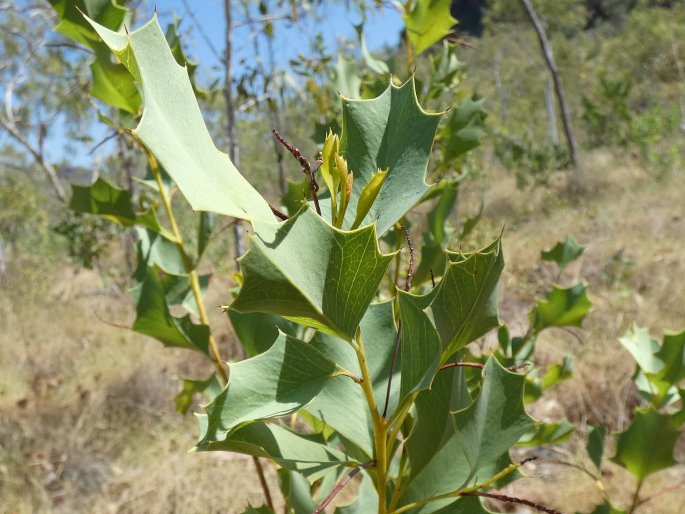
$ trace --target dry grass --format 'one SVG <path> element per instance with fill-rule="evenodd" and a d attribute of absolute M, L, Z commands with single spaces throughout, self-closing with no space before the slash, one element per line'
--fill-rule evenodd
<path fill-rule="evenodd" d="M 60 276 L 37 286 L 44 299 L 25 305 L 6 287 L 0 296 L 0 513 L 59 512 L 163 513 L 238 512 L 250 501 L 259 506 L 261 494 L 249 459 L 239 456 L 188 454 L 196 433 L 192 416 L 182 418 L 173 411 L 173 400 L 182 376 L 202 377 L 211 370 L 202 360 L 98 321 L 95 316 L 118 323 L 129 323 L 134 314 L 124 294 L 102 286 L 102 279 L 94 273 L 65 268 Z M 557 185 L 528 192 L 516 191 L 513 178 L 495 172 L 490 180 L 485 217 L 471 242 L 474 246 L 497 234 L 506 223 L 504 242 L 507 265 L 502 284 L 502 317 L 515 331 L 523 329 L 532 300 L 557 278 L 551 266 L 540 264 L 539 252 L 571 233 L 588 248 L 580 261 L 567 270 L 559 281 L 568 284 L 582 277 L 589 282 L 594 309 L 584 329 L 573 335 L 563 331 L 549 332 L 538 342 L 537 361 L 541 367 L 561 360 L 569 351 L 576 358 L 575 378 L 553 389 L 532 411 L 537 416 L 555 420 L 565 417 L 577 424 L 603 422 L 615 431 L 626 426 L 631 409 L 639 400 L 629 380 L 634 366 L 616 340 L 633 322 L 651 327 L 656 336 L 664 329 L 684 327 L 685 279 L 685 181 L 680 177 L 657 183 L 641 170 L 606 162 L 586 174 L 587 191 L 574 205 L 565 199 L 563 177 Z M 589 512 L 601 495 L 590 479 L 575 470 L 541 462 L 528 468 L 528 477 L 516 483 L 510 491 L 555 506 L 565 512 Z M 644 505 L 639 514 L 683 513 L 685 491 L 674 491 Z M 607 466 L 605 478 L 610 496 L 625 504 L 633 484 L 630 477 L 616 466 Z M 684 477 L 683 466 L 647 479 L 646 494 Z M 233 339 L 226 320 L 218 311 L 212 311 L 219 339 L 226 349 Z M 580 457 L 581 440 L 572 440 L 552 455 L 576 462 Z M 214 284 L 210 306 L 225 301 L 226 284 Z"/>

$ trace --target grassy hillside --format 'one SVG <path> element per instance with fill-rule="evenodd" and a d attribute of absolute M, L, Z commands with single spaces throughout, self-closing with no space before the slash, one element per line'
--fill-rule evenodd
<path fill-rule="evenodd" d="M 0 292 L 0 363 L 0 513 L 57 512 L 115 512 L 182 513 L 235 512 L 249 501 L 260 504 L 261 492 L 249 458 L 216 454 L 187 454 L 196 433 L 193 416 L 181 417 L 173 411 L 173 398 L 180 386 L 180 376 L 204 377 L 209 371 L 205 362 L 187 352 L 167 350 L 155 342 L 116 326 L 129 324 L 135 314 L 125 293 L 101 273 L 65 266 L 34 279 L 35 295 L 12 295 L 27 269 L 4 278 Z M 489 170 L 485 215 L 468 244 L 476 246 L 505 227 L 504 240 L 506 264 L 501 293 L 501 317 L 515 329 L 522 326 L 536 294 L 557 278 L 551 267 L 540 263 L 539 252 L 571 233 L 587 247 L 586 253 L 559 278 L 560 283 L 583 277 L 588 281 L 595 306 L 583 330 L 553 332 L 542 338 L 537 347 L 539 367 L 558 361 L 569 352 L 575 356 L 575 377 L 548 392 L 531 410 L 535 416 L 551 420 L 568 419 L 582 427 L 585 422 L 605 422 L 613 431 L 624 428 L 630 409 L 640 401 L 630 378 L 634 365 L 616 339 L 633 323 L 651 327 L 656 336 L 664 328 L 682 328 L 685 291 L 678 278 L 685 276 L 685 215 L 681 205 L 685 179 L 681 174 L 659 182 L 646 170 L 597 152 L 586 171 L 587 193 L 572 205 L 566 198 L 565 175 L 554 176 L 549 185 L 525 192 L 516 189 L 514 177 L 500 170 Z M 575 469 L 544 462 L 553 459 L 575 462 L 578 441 L 549 449 L 534 466 L 532 474 L 504 491 L 513 491 L 568 512 L 584 512 L 600 499 L 590 479 Z M 682 488 L 643 505 L 640 514 L 676 513 L 685 500 Z M 633 480 L 618 468 L 610 467 L 605 478 L 615 497 Z M 221 346 L 235 349 L 229 323 L 216 308 L 213 313 Z M 228 283 L 217 279 L 211 286 L 208 306 L 225 301 Z M 473 209 L 480 194 L 475 184 L 464 193 L 460 216 Z M 646 495 L 679 477 L 657 474 L 644 485 Z M 671 469 L 672 475 L 683 474 L 682 466 Z M 680 445 L 681 460 L 685 444 Z"/>

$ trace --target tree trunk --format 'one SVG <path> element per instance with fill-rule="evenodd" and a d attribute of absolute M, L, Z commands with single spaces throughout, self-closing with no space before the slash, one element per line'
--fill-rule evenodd
<path fill-rule="evenodd" d="M 532 23 L 537 34 L 542 53 L 553 81 L 555 93 L 559 104 L 563 127 L 569 150 L 571 162 L 574 168 L 579 169 L 580 167 L 578 159 L 576 141 L 571 128 L 569 111 L 562 85 L 553 55 L 551 46 L 546 34 L 542 23 L 532 5 L 530 0 L 521 0 L 521 1 Z"/>
<path fill-rule="evenodd" d="M 235 109 L 232 85 L 233 80 L 231 30 L 232 31 L 231 0 L 224 0 L 224 10 L 226 27 L 225 38 L 224 66 L 225 70 L 224 92 L 227 121 L 227 134 L 229 155 L 235 166 L 239 167 L 239 155 L 235 127 Z M 233 228 L 235 256 L 236 259 L 244 254 L 244 228 L 240 220 L 236 220 Z M 239 271 L 239 264 L 235 263 Z"/>
<path fill-rule="evenodd" d="M 545 86 L 544 93 L 545 102 L 549 124 L 549 133 L 550 139 L 555 147 L 559 146 L 559 136 L 558 132 L 556 111 L 553 96 L 553 85 L 550 78 L 548 79 Z"/>
<path fill-rule="evenodd" d="M 2 236 L 0 236 L 0 275 L 4 275 L 7 269 L 8 258 L 5 252 L 4 247 L 4 242 L 2 238 Z"/>

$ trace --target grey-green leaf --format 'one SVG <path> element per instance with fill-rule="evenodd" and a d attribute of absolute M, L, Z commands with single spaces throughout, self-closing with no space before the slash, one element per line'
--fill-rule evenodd
<path fill-rule="evenodd" d="M 601 464 L 604 451 L 604 447 L 606 432 L 606 428 L 603 424 L 598 426 L 591 428 L 588 435 L 588 439 L 586 447 L 587 452 L 596 468 L 601 471 Z"/>
<path fill-rule="evenodd" d="M 627 469 L 640 481 L 651 474 L 676 464 L 673 454 L 680 432 L 673 422 L 672 417 L 666 414 L 662 414 L 651 409 L 636 409 L 634 417 L 628 429 L 623 432 L 616 434 L 616 454 L 611 460 Z"/>
<path fill-rule="evenodd" d="M 241 313 L 231 309 L 228 313 L 231 323 L 241 345 L 244 349 L 248 357 L 253 357 L 268 350 L 279 336 L 279 332 L 294 336 L 296 331 L 296 325 L 293 323 L 281 317 L 270 314 L 258 313 Z"/>
<path fill-rule="evenodd" d="M 308 436 L 294 432 L 284 426 L 257 421 L 248 424 L 238 429 L 221 441 L 204 443 L 197 446 L 193 451 L 227 451 L 270 459 L 283 468 L 303 474 L 308 480 L 312 482 L 322 477 L 334 469 L 347 463 L 349 459 L 344 453 L 328 445 L 322 440 L 318 440 L 313 436 Z M 205 432 L 208 419 L 204 414 L 198 417 L 201 432 Z"/>
<path fill-rule="evenodd" d="M 532 420 L 526 413 L 523 407 L 523 398 L 524 376 L 511 373 L 504 369 L 494 358 L 490 358 L 483 371 L 484 377 L 480 393 L 477 398 L 470 407 L 454 415 L 455 432 L 417 474 L 413 475 L 400 504 L 405 504 L 416 500 L 454 491 L 466 485 L 477 476 L 479 481 L 486 480 L 493 471 L 492 467 L 529 428 L 532 424 Z M 437 432 L 433 437 L 440 438 L 442 434 Z M 432 512 L 432 510 L 420 510 L 420 512 Z"/>
<path fill-rule="evenodd" d="M 559 242 L 550 250 L 541 252 L 541 256 L 542 260 L 556 262 L 560 269 L 564 269 L 569 264 L 575 260 L 584 252 L 585 248 L 584 246 L 580 245 L 572 235 L 568 235 L 564 242 Z"/>
<path fill-rule="evenodd" d="M 161 341 L 166 346 L 178 347 L 195 350 L 208 354 L 209 327 L 205 325 L 197 325 L 191 322 L 190 315 L 179 318 L 173 316 L 170 312 L 166 299 L 166 295 L 160 275 L 160 270 L 156 267 L 149 267 L 139 293 L 136 309 L 138 315 L 131 329 Z"/>
<path fill-rule="evenodd" d="M 434 299 L 426 310 L 440 337 L 443 347 L 441 362 L 445 362 L 457 351 L 499 325 L 498 311 L 497 307 L 499 278 L 504 266 L 501 244 L 499 239 L 482 250 L 468 254 L 448 253 L 449 262 L 447 270 L 436 290 Z"/>
<path fill-rule="evenodd" d="M 214 212 L 253 221 L 272 223 L 276 220 L 264 198 L 253 188 L 237 170 L 227 155 L 216 148 L 204 122 L 186 68 L 178 65 L 169 47 L 156 16 L 138 30 L 124 34 L 114 32 L 95 22 L 89 21 L 99 35 L 126 67 L 141 87 L 145 112 L 133 134 L 142 140 L 177 184 L 194 209 Z"/>
<path fill-rule="evenodd" d="M 351 340 L 386 271 L 393 256 L 380 254 L 374 227 L 369 226 L 350 232 L 339 231 L 328 224 L 308 207 L 281 225 L 273 236 L 268 238 L 258 235 L 252 236 L 249 251 L 240 261 L 244 274 L 244 283 L 238 296 L 229 308 L 242 312 L 263 312 L 279 315 L 298 323 L 313 327 L 347 340 Z"/>
<path fill-rule="evenodd" d="M 584 319 L 592 307 L 592 303 L 587 296 L 587 286 L 582 282 L 568 288 L 561 288 L 554 285 L 552 291 L 547 294 L 544 300 L 536 299 L 535 306 L 529 315 L 530 320 L 535 329 L 539 331 L 550 327 L 581 326 Z"/>
<path fill-rule="evenodd" d="M 370 100 L 356 100 L 343 98 L 343 117 L 342 150 L 348 162 L 348 167 L 354 174 L 353 191 L 344 226 L 349 228 L 353 221 L 361 191 L 377 170 L 390 170 L 381 190 L 362 225 L 377 221 L 377 231 L 380 236 L 405 214 L 423 195 L 429 187 L 424 179 L 436 129 L 441 117 L 440 113 L 430 114 L 422 110 L 417 101 L 413 79 L 399 87 L 392 84 L 378 97 Z"/>
<path fill-rule="evenodd" d="M 229 385 L 205 407 L 208 418 L 207 430 L 198 446 L 202 447 L 210 442 L 223 441 L 234 430 L 247 422 L 282 416 L 295 412 L 309 403 L 335 375 L 336 365 L 310 344 L 281 333 L 273 346 L 267 351 L 257 356 L 231 365 Z"/>
<path fill-rule="evenodd" d="M 341 376 L 326 384 L 322 392 L 307 406 L 306 410 L 324 422 L 364 452 L 367 458 L 373 457 L 373 441 L 371 420 L 367 404 L 360 386 L 347 377 Z M 397 333 L 393 316 L 392 301 L 370 305 L 361 322 L 360 327 L 377 405 L 384 405 L 393 347 Z M 362 376 L 355 352 L 349 344 L 337 338 L 319 332 L 311 342 L 328 358 L 357 376 Z M 400 382 L 398 367 L 395 371 L 390 397 L 389 412 L 393 410 L 397 401 Z"/>

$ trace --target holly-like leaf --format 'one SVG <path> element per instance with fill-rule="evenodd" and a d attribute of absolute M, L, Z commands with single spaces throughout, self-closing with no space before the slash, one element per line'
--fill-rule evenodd
<path fill-rule="evenodd" d="M 549 367 L 542 380 L 542 386 L 543 390 L 553 386 L 561 382 L 570 378 L 573 374 L 573 358 L 570 354 L 566 356 L 561 364 L 555 364 Z"/>
<path fill-rule="evenodd" d="M 267 351 L 277 339 L 280 332 L 294 336 L 296 331 L 296 325 L 290 321 L 286 320 L 281 317 L 270 314 L 258 313 L 242 313 L 232 310 L 227 312 L 237 337 L 248 357 L 253 357 Z"/>
<path fill-rule="evenodd" d="M 426 311 L 439 334 L 443 347 L 441 362 L 446 362 L 455 352 L 499 325 L 497 305 L 499 278 L 504 266 L 501 244 L 499 239 L 480 251 L 467 254 L 447 252 L 449 261 L 447 270 L 436 290 L 435 296 Z"/>
<path fill-rule="evenodd" d="M 591 428 L 588 435 L 588 439 L 586 447 L 587 452 L 596 468 L 601 471 L 601 465 L 604 452 L 604 448 L 606 432 L 606 428 L 603 424 L 598 426 Z"/>
<path fill-rule="evenodd" d="M 439 449 L 418 473 L 413 472 L 405 493 L 400 501 L 402 505 L 421 499 L 454 491 L 466 485 L 477 476 L 479 481 L 484 481 L 498 470 L 492 468 L 509 449 L 532 426 L 532 420 L 526 413 L 523 407 L 523 395 L 524 376 L 508 372 L 493 358 L 490 358 L 483 371 L 484 377 L 479 395 L 470 407 L 454 415 L 454 433 Z M 443 435 L 437 432 L 433 437 L 439 438 Z"/>
<path fill-rule="evenodd" d="M 458 22 L 451 15 L 450 9 L 452 4 L 451 0 L 417 0 L 412 10 L 403 16 L 407 34 L 414 47 L 415 54 L 418 55 L 450 33 L 453 27 Z"/>
<path fill-rule="evenodd" d="M 630 353 L 643 372 L 654 375 L 662 371 L 664 367 L 664 363 L 657 355 L 660 350 L 660 345 L 657 339 L 652 338 L 647 329 L 633 324 L 631 329 L 618 340 Z"/>
<path fill-rule="evenodd" d="M 336 378 L 325 385 L 321 393 L 307 406 L 306 411 L 321 420 L 334 429 L 347 440 L 352 442 L 365 453 L 367 460 L 373 456 L 373 430 L 367 404 L 360 386 L 352 381 L 349 377 L 342 376 Z M 370 305 L 361 322 L 360 329 L 376 401 L 377 405 L 384 405 L 393 347 L 397 333 L 391 301 Z M 357 376 L 361 376 L 361 372 L 355 352 L 350 345 L 334 337 L 319 333 L 312 339 L 312 344 L 328 358 Z M 389 410 L 391 413 L 396 404 L 400 382 L 398 367 L 395 371 L 390 397 Z"/>
<path fill-rule="evenodd" d="M 178 248 L 174 242 L 162 234 L 147 228 L 135 227 L 135 231 L 139 240 L 137 246 L 137 259 L 138 263 L 136 271 L 134 273 L 134 278 L 139 281 L 143 281 L 149 267 L 153 266 L 157 266 L 165 272 L 169 274 L 181 276 L 187 274 L 185 264 L 179 253 Z"/>
<path fill-rule="evenodd" d="M 125 34 L 117 33 L 91 20 L 91 24 L 103 40 L 126 67 L 141 88 L 144 106 L 144 113 L 139 125 L 132 131 L 149 149 L 176 183 L 194 209 L 214 212 L 252 221 L 271 223 L 276 221 L 266 201 L 241 175 L 226 154 L 219 151 L 213 143 L 202 117 L 186 68 L 177 64 L 155 15 L 152 20 L 139 29 Z"/>
<path fill-rule="evenodd" d="M 374 226 L 369 226 L 350 232 L 343 232 L 332 227 L 308 207 L 281 225 L 272 237 L 252 236 L 248 253 L 239 260 L 244 273 L 244 284 L 230 309 L 242 312 L 264 312 L 278 315 L 304 325 L 313 327 L 346 340 L 351 340 L 394 255 L 382 255 L 379 250 Z"/>
<path fill-rule="evenodd" d="M 215 214 L 207 212 L 201 212 L 199 219 L 197 249 L 198 260 L 203 255 L 211 239 L 212 232 L 214 231 L 217 216 Z"/>
<path fill-rule="evenodd" d="M 315 436 L 307 436 L 296 433 L 284 426 L 257 421 L 248 424 L 236 430 L 221 441 L 209 441 L 198 444 L 192 451 L 227 451 L 270 459 L 283 468 L 301 473 L 313 482 L 337 467 L 346 464 L 349 460 L 344 453 L 326 444 L 324 440 L 317 440 Z M 204 415 L 199 415 L 200 433 L 206 433 L 208 418 Z"/>
<path fill-rule="evenodd" d="M 498 240 L 483 250 L 469 254 L 460 254 L 445 252 L 448 262 L 447 270 L 439 284 L 427 294 L 422 296 L 398 291 L 402 332 L 401 342 L 402 370 L 401 398 L 430 387 L 439 365 L 447 362 L 457 351 L 499 325 L 497 310 L 498 280 L 504 265 L 500 241 Z"/>
<path fill-rule="evenodd" d="M 421 260 L 413 275 L 415 285 L 421 283 L 429 279 L 432 271 L 435 276 L 442 276 L 446 266 L 447 258 L 442 245 L 448 235 L 447 221 L 456 206 L 459 189 L 459 182 L 455 180 L 445 180 L 432 189 L 440 191 L 436 204 L 428 215 L 428 229 L 424 234 L 424 242 L 421 253 Z"/>
<path fill-rule="evenodd" d="M 572 235 L 568 235 L 564 242 L 559 242 L 550 250 L 541 252 L 541 256 L 542 260 L 556 262 L 560 269 L 564 269 L 569 264 L 575 260 L 584 252 L 585 248 L 584 246 L 580 245 Z"/>
<path fill-rule="evenodd" d="M 281 333 L 273 346 L 258 356 L 230 365 L 230 380 L 227 387 L 205 407 L 208 418 L 206 430 L 199 444 L 200 449 L 212 442 L 223 442 L 231 433 L 242 425 L 255 420 L 268 419 L 293 413 L 309 403 L 335 375 L 336 365 L 310 344 Z"/>
<path fill-rule="evenodd" d="M 360 46 L 360 53 L 363 60 L 367 67 L 373 72 L 379 74 L 386 74 L 390 71 L 386 62 L 373 56 L 368 50 L 365 39 L 363 29 L 363 23 L 355 26 Z"/>
<path fill-rule="evenodd" d="M 403 400 L 408 394 L 429 388 L 438 369 L 441 352 L 441 345 L 438 333 L 424 310 L 429 307 L 435 296 L 435 291 L 424 296 L 417 296 L 398 289 L 399 311 L 402 326 L 400 354 L 402 359 L 400 365 L 402 378 L 400 395 Z"/>
<path fill-rule="evenodd" d="M 359 99 L 359 91 L 361 84 L 361 80 L 356 74 L 357 66 L 355 62 L 347 58 L 343 55 L 339 54 L 338 59 L 335 65 L 334 72 L 333 86 L 338 93 L 344 98 L 355 99 Z"/>
<path fill-rule="evenodd" d="M 416 411 L 414 427 L 406 443 L 408 455 L 413 475 L 417 475 L 431 460 L 440 448 L 453 437 L 456 429 L 452 412 L 466 408 L 471 404 L 472 400 L 469 394 L 464 372 L 464 368 L 458 367 L 440 372 L 435 378 L 429 390 L 424 391 L 418 395 L 415 404 Z"/>
<path fill-rule="evenodd" d="M 652 409 L 637 409 L 630 425 L 626 431 L 616 434 L 616 453 L 612 460 L 630 471 L 640 482 L 646 477 L 651 474 L 676 464 L 673 454 L 675 444 L 680 434 L 672 419 L 669 415 L 659 413 Z"/>
<path fill-rule="evenodd" d="M 195 81 L 195 72 L 197 68 L 197 64 L 188 59 L 184 51 L 179 32 L 179 25 L 180 19 L 175 17 L 173 21 L 167 25 L 167 29 L 165 35 L 167 42 L 176 61 L 181 66 L 185 66 L 188 71 L 189 78 L 194 89 L 195 95 L 199 97 L 205 93 L 198 90 Z"/>
<path fill-rule="evenodd" d="M 209 326 L 205 325 L 197 325 L 191 322 L 190 315 L 179 318 L 172 315 L 169 310 L 159 268 L 150 266 L 140 289 L 136 308 L 137 314 L 132 330 L 152 337 L 160 341 L 166 346 L 196 350 L 208 355 Z"/>
<path fill-rule="evenodd" d="M 176 411 L 181 414 L 186 414 L 193 402 L 193 397 L 197 394 L 204 394 L 209 400 L 221 392 L 221 385 L 215 374 L 204 380 L 183 379 L 183 385 L 181 391 L 175 396 L 174 400 L 176 407 Z"/>
<path fill-rule="evenodd" d="M 159 277 L 165 297 L 165 300 L 168 306 L 179 305 L 183 307 L 188 312 L 199 318 L 199 312 L 195 298 L 187 275 L 175 275 L 167 272 L 159 273 Z M 138 303 L 142 287 L 142 283 L 145 279 L 145 273 L 148 273 L 148 268 L 141 268 L 141 270 L 137 270 L 135 277 L 140 277 L 141 282 L 129 289 L 129 292 L 133 298 L 135 303 Z M 208 274 L 199 276 L 200 290 L 203 298 L 208 286 L 211 275 Z"/>
<path fill-rule="evenodd" d="M 112 58 L 107 46 L 100 44 L 95 47 L 95 58 L 90 67 L 93 81 L 90 94 L 106 104 L 128 112 L 136 116 L 140 113 L 141 98 L 131 75 L 122 64 L 112 62 Z"/>
<path fill-rule="evenodd" d="M 280 488 L 289 508 L 289 512 L 293 512 L 293 514 L 310 514 L 315 511 L 317 506 L 312 499 L 311 488 L 310 484 L 302 475 L 286 469 L 280 469 L 278 475 Z"/>
<path fill-rule="evenodd" d="M 659 403 L 667 400 L 678 392 L 676 387 L 685 377 L 685 331 L 678 333 L 665 334 L 661 343 L 651 337 L 647 329 L 634 326 L 620 339 L 621 344 L 629 351 L 638 364 L 640 371 L 636 378 L 636 383 L 641 392 L 648 398 L 652 399 L 659 398 Z"/>
<path fill-rule="evenodd" d="M 98 35 L 84 17 L 83 14 L 103 26 L 115 31 L 119 30 L 130 17 L 128 9 L 120 5 L 114 0 L 49 0 L 60 21 L 55 30 L 68 37 L 93 48 L 99 43 Z"/>
<path fill-rule="evenodd" d="M 144 213 L 138 214 L 134 210 L 130 193 L 125 190 L 117 188 L 99 176 L 96 181 L 89 186 L 83 186 L 72 184 L 72 196 L 68 207 L 76 212 L 101 215 L 121 225 L 129 227 L 138 224 L 143 225 L 156 232 L 162 231 L 154 214 Z"/>
<path fill-rule="evenodd" d="M 433 140 L 442 113 L 429 114 L 422 110 L 417 101 L 413 79 L 399 87 L 392 84 L 379 97 L 369 100 L 355 100 L 343 98 L 343 130 L 341 144 L 349 168 L 354 174 L 352 196 L 343 227 L 350 227 L 353 222 L 361 192 L 377 170 L 389 169 L 388 175 L 378 196 L 361 225 L 376 222 L 379 236 L 391 227 L 422 197 L 429 187 L 424 180 Z"/>
<path fill-rule="evenodd" d="M 485 120 L 487 116 L 487 112 L 484 107 L 484 99 L 475 97 L 466 101 L 457 108 L 451 110 L 446 123 L 440 132 L 441 145 L 440 149 L 445 163 L 449 163 L 480 145 L 481 140 L 485 134 Z"/>
<path fill-rule="evenodd" d="M 433 99 L 439 97 L 445 90 L 450 88 L 458 83 L 457 74 L 464 66 L 458 59 L 455 52 L 457 45 L 451 44 L 443 40 L 442 51 L 431 58 L 431 71 L 430 86 L 427 99 Z"/>
<path fill-rule="evenodd" d="M 525 434 L 518 442 L 516 446 L 528 446 L 537 447 L 550 444 L 557 444 L 569 438 L 576 427 L 564 419 L 558 423 L 536 423 L 534 429 Z"/>
<path fill-rule="evenodd" d="M 528 374 L 526 380 L 526 386 L 524 398 L 525 402 L 529 403 L 540 398 L 545 390 L 572 377 L 573 373 L 573 359 L 571 355 L 567 355 L 561 364 L 555 364 L 549 367 L 545 375 L 541 378 L 537 376 L 535 370 Z"/>
<path fill-rule="evenodd" d="M 537 331 L 550 327 L 581 326 L 584 319 L 590 310 L 592 303 L 587 296 L 587 287 L 583 282 L 569 288 L 560 288 L 556 285 L 546 296 L 545 300 L 536 299 L 534 308 L 529 315 L 531 323 Z"/>
<path fill-rule="evenodd" d="M 663 369 L 653 378 L 670 386 L 679 384 L 685 377 L 685 330 L 678 333 L 673 333 L 665 334 L 660 349 L 656 355 L 660 359 L 663 364 Z"/>

